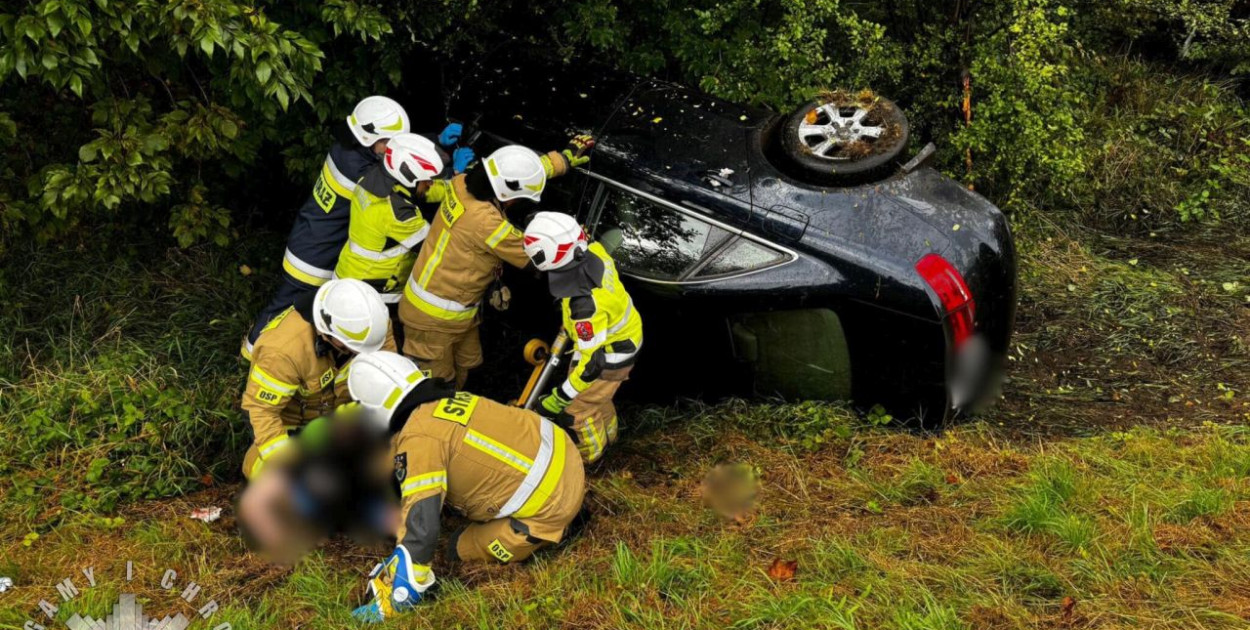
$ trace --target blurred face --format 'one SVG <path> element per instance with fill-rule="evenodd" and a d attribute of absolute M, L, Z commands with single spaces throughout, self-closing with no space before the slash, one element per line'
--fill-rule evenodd
<path fill-rule="evenodd" d="M 378 139 L 372 146 L 372 149 L 375 154 L 380 155 L 384 154 L 388 145 L 388 138 Z"/>

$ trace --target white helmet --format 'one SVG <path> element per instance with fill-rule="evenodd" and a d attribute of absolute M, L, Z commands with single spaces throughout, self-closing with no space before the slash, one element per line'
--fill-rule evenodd
<path fill-rule="evenodd" d="M 487 157 L 484 163 L 487 170 L 488 178 L 497 198 L 501 201 L 507 201 L 514 198 L 525 198 L 536 202 L 539 201 L 547 179 L 545 168 L 539 155 L 531 149 L 518 145 L 511 145 L 500 148 Z"/>
<path fill-rule="evenodd" d="M 434 143 L 428 139 L 416 134 L 405 133 L 394 136 L 388 143 L 383 160 L 386 171 L 404 186 L 412 188 L 422 181 L 428 181 L 437 176 L 444 168 L 443 161 Z"/>
<path fill-rule="evenodd" d="M 524 232 L 524 251 L 540 271 L 550 271 L 564 267 L 578 258 L 578 252 L 585 252 L 588 247 L 588 240 L 584 231 L 573 216 L 557 212 L 537 212 Z"/>
<path fill-rule="evenodd" d="M 383 344 L 388 330 L 389 316 L 388 309 L 375 289 L 361 280 L 353 279 L 332 279 L 319 289 L 314 298 L 312 313 L 316 330 L 339 341 L 355 353 L 368 353 L 378 351 Z"/>
<path fill-rule="evenodd" d="M 387 427 L 396 408 L 406 395 L 424 380 L 424 375 L 413 361 L 394 352 L 381 351 L 358 356 L 352 360 L 347 381 L 351 396 L 373 415 L 373 420 Z"/>
<path fill-rule="evenodd" d="M 346 120 L 351 131 L 361 145 L 368 147 L 382 139 L 409 132 L 410 128 L 409 119 L 403 107 L 391 98 L 383 96 L 369 96 L 358 103 Z"/>

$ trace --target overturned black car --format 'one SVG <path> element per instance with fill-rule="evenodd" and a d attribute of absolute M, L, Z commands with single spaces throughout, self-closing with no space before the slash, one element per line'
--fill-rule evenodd
<path fill-rule="evenodd" d="M 866 408 L 880 403 L 893 415 L 935 425 L 993 398 L 1013 324 L 1016 268 L 1009 225 L 997 207 L 924 164 L 933 147 L 907 161 L 907 119 L 892 103 L 869 93 L 826 95 L 789 116 L 724 102 L 678 85 L 590 68 L 494 55 L 462 76 L 448 113 L 483 132 L 476 145 L 481 156 L 503 143 L 520 143 L 539 149 L 561 146 L 570 133 L 593 133 L 599 141 L 588 169 L 547 187 L 542 208 L 574 213 L 615 258 L 644 317 L 646 339 L 632 391 L 670 394 L 753 395 L 850 400 Z M 519 303 L 502 316 L 509 327 L 538 336 L 551 337 L 557 323 L 542 287 L 515 287 L 534 280 L 522 273 L 509 278 Z"/>

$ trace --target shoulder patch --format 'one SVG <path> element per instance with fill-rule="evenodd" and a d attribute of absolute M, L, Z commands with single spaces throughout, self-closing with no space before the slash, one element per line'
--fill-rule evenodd
<path fill-rule="evenodd" d="M 578 337 L 581 341 L 588 342 L 594 339 L 595 333 L 592 322 L 588 321 L 579 321 L 575 323 L 575 329 Z"/>
<path fill-rule="evenodd" d="M 401 483 L 406 479 L 407 465 L 407 456 L 406 452 L 394 456 L 394 472 L 396 480 Z"/>
<path fill-rule="evenodd" d="M 576 296 L 569 299 L 569 308 L 570 318 L 574 320 L 579 320 L 590 319 L 596 312 L 596 305 L 592 296 Z"/>

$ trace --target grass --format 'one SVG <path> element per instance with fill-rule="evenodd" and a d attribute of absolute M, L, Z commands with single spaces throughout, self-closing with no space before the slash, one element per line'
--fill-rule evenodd
<path fill-rule="evenodd" d="M 882 425 L 835 404 L 728 401 L 624 408 L 624 440 L 590 476 L 593 520 L 584 534 L 520 567 L 439 567 L 440 596 L 392 627 L 1005 629 L 1010 628 L 1244 628 L 1250 619 L 1250 316 L 1228 284 L 1250 285 L 1250 243 L 1244 236 L 1159 242 L 1081 234 L 1032 217 L 1018 223 L 1022 302 L 1005 399 L 977 420 L 931 434 Z M 292 569 L 266 566 L 245 551 L 233 528 L 237 458 L 247 437 L 232 408 L 243 374 L 232 353 L 259 289 L 220 253 L 174 251 L 155 273 L 127 265 L 71 265 L 50 256 L 7 270 L 0 297 L 10 304 L 0 366 L 0 570 L 18 585 L 0 597 L 0 629 L 20 628 L 37 614 L 39 599 L 57 600 L 52 585 L 93 565 L 100 584 L 60 612 L 102 615 L 118 592 L 136 592 L 149 612 L 193 614 L 206 600 L 184 603 L 176 596 L 191 579 L 222 606 L 211 619 L 238 628 L 344 628 L 363 596 L 364 574 L 386 553 L 334 541 Z M 724 521 L 700 497 L 704 475 L 725 463 L 745 463 L 760 474 L 758 507 L 742 518 Z M 65 273 L 67 287 L 42 296 L 24 276 Z M 210 525 L 189 520 L 190 510 L 207 505 L 226 507 L 223 519 Z M 793 577 L 769 574 L 777 560 L 797 563 Z M 166 567 L 179 573 L 175 590 L 159 587 Z M 213 278 L 200 290 L 185 287 L 187 277 Z M 140 571 L 134 583 L 123 580 L 127 560 Z"/>
<path fill-rule="evenodd" d="M 595 518 L 584 535 L 520 568 L 467 566 L 441 573 L 442 594 L 397 627 L 778 628 L 976 628 L 1141 626 L 1243 628 L 1250 609 L 1250 480 L 1233 474 L 1250 454 L 1250 430 L 1213 424 L 1185 430 L 1146 427 L 1094 437 L 1066 437 L 1043 442 L 1008 440 L 984 422 L 966 425 L 933 437 L 847 421 L 849 434 L 815 450 L 801 448 L 801 435 L 764 443 L 746 437 L 763 418 L 806 413 L 808 406 L 752 406 L 730 403 L 713 407 L 694 404 L 647 411 L 655 430 L 629 433 L 606 466 L 594 473 L 590 503 Z M 228 504 L 231 491 L 222 488 L 164 502 L 139 503 L 122 510 L 124 522 L 108 529 L 89 522 L 64 524 L 24 548 L 11 528 L 0 569 L 22 585 L 6 597 L 0 628 L 19 626 L 56 582 L 87 558 L 98 563 L 97 574 L 120 574 L 109 566 L 127 557 L 145 568 L 170 565 L 228 605 L 220 616 L 242 627 L 341 628 L 362 593 L 363 575 L 383 553 L 336 542 L 291 570 L 267 567 L 243 551 L 227 517 L 211 526 L 193 522 L 185 515 L 197 504 Z M 704 507 L 697 492 L 703 473 L 723 460 L 754 462 L 764 473 L 760 505 L 744 522 L 722 521 Z M 776 558 L 798 562 L 794 578 L 772 578 L 768 569 Z M 144 587 L 153 608 L 174 610 L 176 599 L 156 588 Z M 714 421 L 724 437 L 716 448 L 696 448 Z M 850 447 L 872 453 L 847 466 Z"/>

